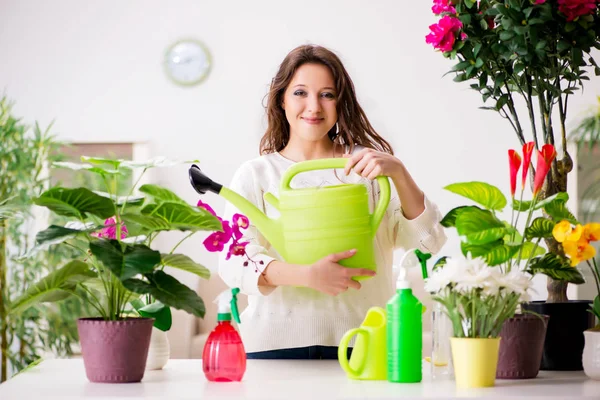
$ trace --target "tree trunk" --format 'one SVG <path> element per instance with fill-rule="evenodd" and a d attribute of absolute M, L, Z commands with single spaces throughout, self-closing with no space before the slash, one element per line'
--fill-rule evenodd
<path fill-rule="evenodd" d="M 548 176 L 549 178 L 545 189 L 541 194 L 541 200 L 560 192 L 567 192 L 567 174 L 573 169 L 573 163 L 571 158 L 565 148 L 564 153 L 565 157 L 557 161 L 551 170 Z M 548 277 L 547 284 L 548 295 L 547 302 L 551 303 L 568 302 L 567 293 L 568 282 L 558 281 Z M 564 252 L 561 244 L 557 242 L 554 238 L 544 239 L 549 251 L 554 254 L 558 254 L 564 256 Z"/>
<path fill-rule="evenodd" d="M 1 383 L 7 380 L 8 346 L 8 325 L 5 300 L 6 302 L 8 299 L 7 277 L 6 253 L 5 221 L 0 221 L 0 383 Z"/>

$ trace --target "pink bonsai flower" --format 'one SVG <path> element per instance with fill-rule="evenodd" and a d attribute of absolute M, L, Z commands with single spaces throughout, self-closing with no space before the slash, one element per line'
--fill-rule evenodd
<path fill-rule="evenodd" d="M 581 16 L 593 14 L 596 10 L 598 0 L 558 0 L 558 10 L 566 16 L 567 21 L 572 21 L 576 19 Z"/>
<path fill-rule="evenodd" d="M 462 28 L 462 24 L 458 18 L 452 17 L 447 15 L 442 17 L 438 23 L 429 26 L 431 33 L 426 36 L 426 43 L 431 44 L 437 49 L 443 52 L 452 51 L 456 38 L 457 32 Z"/>
<path fill-rule="evenodd" d="M 456 12 L 455 8 L 452 5 L 451 0 L 434 0 L 432 8 L 432 12 L 437 15 L 439 15 L 443 13 L 450 13 L 455 14 Z"/>
<path fill-rule="evenodd" d="M 107 218 L 104 223 L 105 226 L 101 231 L 92 233 L 91 236 L 100 238 L 117 239 L 117 225 L 115 217 Z M 121 232 L 120 239 L 125 239 L 128 233 L 128 230 L 125 224 L 121 223 Z"/>

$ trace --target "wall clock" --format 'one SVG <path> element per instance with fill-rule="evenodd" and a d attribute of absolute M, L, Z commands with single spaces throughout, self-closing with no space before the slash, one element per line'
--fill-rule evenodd
<path fill-rule="evenodd" d="M 211 68 L 211 59 L 209 51 L 203 43 L 199 41 L 191 39 L 185 39 L 177 42 L 172 45 L 167 49 L 165 57 L 165 67 L 167 75 L 177 84 L 184 86 L 191 86 L 199 84 L 207 78 Z"/>

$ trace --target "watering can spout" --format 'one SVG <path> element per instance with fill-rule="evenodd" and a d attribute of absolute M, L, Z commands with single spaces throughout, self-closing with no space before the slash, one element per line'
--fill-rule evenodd
<path fill-rule="evenodd" d="M 249 219 L 251 224 L 255 226 L 280 255 L 285 258 L 285 249 L 283 245 L 282 236 L 279 222 L 268 217 L 252 203 L 242 196 L 207 177 L 195 163 L 189 170 L 189 177 L 192 187 L 200 194 L 204 194 L 208 191 L 212 192 L 221 196 L 231 203 Z"/>

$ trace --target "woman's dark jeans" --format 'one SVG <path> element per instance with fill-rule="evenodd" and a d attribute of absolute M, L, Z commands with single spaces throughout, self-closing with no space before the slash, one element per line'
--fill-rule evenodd
<path fill-rule="evenodd" d="M 319 359 L 338 360 L 338 347 L 332 346 L 308 346 L 310 347 L 280 349 L 260 352 L 247 353 L 247 359 Z M 350 358 L 352 352 L 352 348 L 347 348 L 347 357 Z"/>

